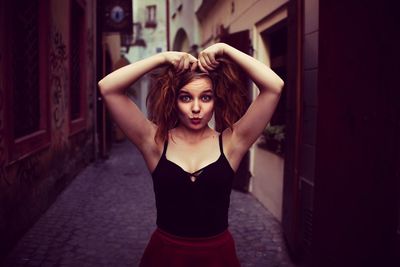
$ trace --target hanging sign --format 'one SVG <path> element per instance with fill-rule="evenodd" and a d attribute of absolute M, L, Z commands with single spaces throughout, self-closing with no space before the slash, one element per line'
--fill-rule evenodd
<path fill-rule="evenodd" d="M 133 22 L 132 17 L 132 0 L 104 0 L 103 11 L 103 32 L 113 32 L 132 33 L 132 26 Z"/>

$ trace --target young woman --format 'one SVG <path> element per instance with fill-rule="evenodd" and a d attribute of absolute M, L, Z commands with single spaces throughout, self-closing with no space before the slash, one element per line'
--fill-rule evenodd
<path fill-rule="evenodd" d="M 234 242 L 228 228 L 228 217 L 229 201 L 233 177 L 243 156 L 260 135 L 270 120 L 278 102 L 284 83 L 268 66 L 224 43 L 217 43 L 200 52 L 198 59 L 185 52 L 163 52 L 119 69 L 108 75 L 99 82 L 99 87 L 108 108 L 117 124 L 141 152 L 153 179 L 157 212 L 157 227 L 143 255 L 140 266 L 144 267 L 223 266 L 231 267 L 240 266 L 235 250 Z M 125 95 L 125 89 L 146 73 L 161 66 L 166 66 L 165 70 L 156 77 L 155 82 L 148 96 L 150 119 L 146 118 L 132 101 Z M 237 65 L 252 79 L 259 89 L 259 95 L 246 111 L 242 112 L 245 105 L 245 97 L 240 79 L 232 64 Z M 208 125 L 213 115 L 220 132 L 213 129 Z"/>

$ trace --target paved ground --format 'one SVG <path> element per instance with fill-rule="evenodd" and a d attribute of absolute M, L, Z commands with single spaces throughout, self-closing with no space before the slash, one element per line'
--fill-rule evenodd
<path fill-rule="evenodd" d="M 114 145 L 110 159 L 92 164 L 79 175 L 50 208 L 20 241 L 3 263 L 4 267 L 31 266 L 66 266 L 70 267 L 129 266 L 137 266 L 143 251 L 152 232 L 155 228 L 155 204 L 151 178 L 137 150 L 128 141 Z M 231 231 L 235 239 L 239 258 L 243 267 L 294 267 L 288 259 L 282 239 L 280 225 L 264 207 L 249 194 L 245 194 L 233 191 L 231 199 L 230 222 Z"/>

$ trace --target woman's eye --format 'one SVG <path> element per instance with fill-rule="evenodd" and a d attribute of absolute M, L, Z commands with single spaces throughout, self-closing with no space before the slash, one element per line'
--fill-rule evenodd
<path fill-rule="evenodd" d="M 212 100 L 212 96 L 210 95 L 206 95 L 202 96 L 202 101 L 207 102 L 211 101 Z"/>
<path fill-rule="evenodd" d="M 178 98 L 183 102 L 189 102 L 191 99 L 189 96 L 185 95 L 181 96 Z"/>

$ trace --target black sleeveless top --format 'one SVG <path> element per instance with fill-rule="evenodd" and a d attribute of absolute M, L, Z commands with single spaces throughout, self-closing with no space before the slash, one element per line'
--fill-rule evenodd
<path fill-rule="evenodd" d="M 214 162 L 202 168 L 194 173 L 189 173 L 185 171 L 178 165 L 170 161 L 166 157 L 166 152 L 169 141 L 165 141 L 163 153 L 152 175 L 156 202 L 157 214 L 157 225 L 160 229 L 177 236 L 188 237 L 206 237 L 215 235 L 220 233 L 227 229 L 228 225 L 228 211 L 230 203 L 230 196 L 234 172 L 224 154 L 222 147 L 222 133 L 219 137 L 220 154 L 219 158 Z"/>

